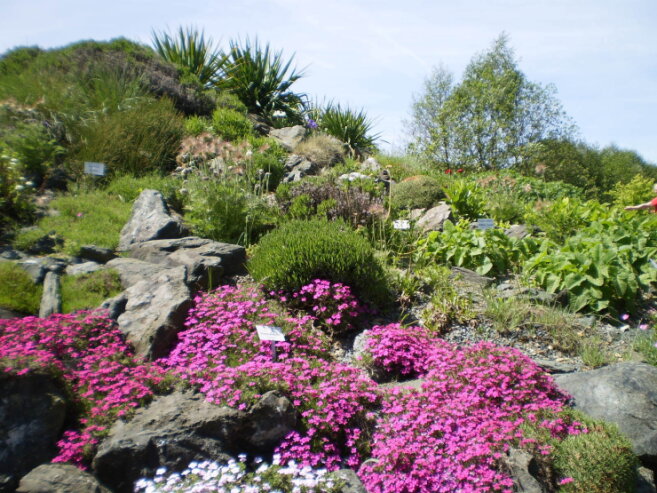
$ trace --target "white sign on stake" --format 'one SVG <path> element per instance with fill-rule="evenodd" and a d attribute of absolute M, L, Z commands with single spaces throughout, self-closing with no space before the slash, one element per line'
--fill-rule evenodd
<path fill-rule="evenodd" d="M 479 230 L 485 230 L 490 229 L 495 227 L 495 224 L 493 219 L 487 218 L 482 218 L 477 220 L 477 226 Z"/>
<path fill-rule="evenodd" d="M 397 230 L 409 230 L 410 228 L 410 221 L 408 220 L 397 220 L 393 221 L 393 228 Z"/>
<path fill-rule="evenodd" d="M 272 326 L 260 325 L 256 325 L 257 334 L 262 341 L 270 341 L 285 342 L 285 336 L 281 328 Z"/>
<path fill-rule="evenodd" d="M 96 162 L 84 162 L 84 173 L 97 176 L 105 176 L 105 164 Z"/>

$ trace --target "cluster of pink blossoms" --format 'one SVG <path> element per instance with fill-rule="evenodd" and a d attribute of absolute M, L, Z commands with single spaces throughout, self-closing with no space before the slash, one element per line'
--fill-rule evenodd
<path fill-rule="evenodd" d="M 372 461 L 365 464 L 358 473 L 369 490 L 375 493 L 412 492 L 449 492 L 512 491 L 512 479 L 500 471 L 500 461 L 511 445 L 537 447 L 541 453 L 550 454 L 550 448 L 523 436 L 521 425 L 527 421 L 548 429 L 555 438 L 586 431 L 578 422 L 566 423 L 560 418 L 539 420 L 538 415 L 554 416 L 563 408 L 566 397 L 557 390 L 551 378 L 528 358 L 514 349 L 498 347 L 489 343 L 480 343 L 461 350 L 439 339 L 429 341 L 426 331 L 420 327 L 401 328 L 397 323 L 386 327 L 377 327 L 369 341 L 369 350 L 374 356 L 374 363 L 398 374 L 412 374 L 424 377 L 422 389 L 416 392 L 397 390 L 387 396 L 372 444 Z M 389 327 L 391 341 L 382 336 Z M 402 363 L 407 354 L 412 362 L 407 365 Z"/>
<path fill-rule="evenodd" d="M 117 417 L 126 416 L 151 398 L 157 385 L 163 381 L 164 373 L 159 367 L 146 363 L 135 357 L 131 348 L 125 343 L 123 335 L 112 321 L 98 313 L 79 312 L 68 315 L 55 314 L 47 318 L 28 317 L 20 319 L 0 320 L 0 356 L 5 372 L 22 375 L 36 369 L 43 369 L 62 378 L 84 411 L 79 420 L 82 429 L 66 431 L 58 444 L 60 452 L 53 462 L 71 462 L 83 467 L 85 450 L 96 445 L 106 429 Z"/>
<path fill-rule="evenodd" d="M 302 427 L 286 437 L 276 450 L 284 462 L 291 460 L 313 467 L 323 465 L 331 470 L 344 466 L 357 467 L 361 460 L 362 449 L 367 437 L 361 428 L 374 418 L 370 412 L 380 401 L 375 384 L 360 370 L 330 361 L 331 341 L 323 332 L 314 329 L 311 316 L 285 317 L 273 313 L 268 302 L 254 289 L 223 286 L 211 293 L 198 296 L 186 322 L 186 330 L 179 334 L 179 342 L 170 355 L 159 362 L 164 368 L 173 372 L 200 390 L 210 401 L 245 409 L 268 390 L 279 389 L 291 399 L 302 417 Z M 277 343 L 277 361 L 272 361 L 269 341 L 259 342 L 255 326 L 260 324 L 282 326 L 286 335 L 286 341 Z"/>
<path fill-rule="evenodd" d="M 350 287 L 340 283 L 333 283 L 327 280 L 315 279 L 310 283 L 303 286 L 297 291 L 290 293 L 272 291 L 268 294 L 292 309 L 303 311 L 311 315 L 330 333 L 337 334 L 353 330 L 359 317 L 368 311 L 353 294 Z"/>

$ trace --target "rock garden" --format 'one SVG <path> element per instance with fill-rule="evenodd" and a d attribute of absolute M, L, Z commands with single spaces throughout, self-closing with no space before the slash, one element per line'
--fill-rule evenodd
<path fill-rule="evenodd" d="M 415 493 L 419 492 L 654 493 L 657 456 L 657 314 L 655 310 L 657 215 L 623 208 L 647 200 L 657 173 L 645 163 L 608 166 L 610 153 L 593 156 L 572 144 L 567 155 L 589 174 L 565 171 L 554 142 L 542 141 L 518 165 L 465 162 L 457 167 L 412 147 L 402 157 L 379 153 L 368 115 L 336 103 L 317 105 L 288 89 L 300 76 L 282 54 L 256 42 L 232 42 L 228 52 L 195 65 L 172 55 L 186 38 L 213 50 L 197 31 L 181 29 L 178 35 L 155 35 L 152 49 L 126 40 L 77 43 L 60 50 L 16 49 L 0 59 L 0 492 L 96 492 L 235 491 Z"/>

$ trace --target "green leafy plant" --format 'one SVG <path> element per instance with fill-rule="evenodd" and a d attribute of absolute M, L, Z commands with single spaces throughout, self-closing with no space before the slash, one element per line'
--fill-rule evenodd
<path fill-rule="evenodd" d="M 606 209 L 596 201 L 583 202 L 577 199 L 565 197 L 553 202 L 539 202 L 532 208 L 526 210 L 525 219 L 527 223 L 537 227 L 550 239 L 556 242 L 561 243 L 574 234 L 597 219 L 605 217 L 608 213 Z"/>
<path fill-rule="evenodd" d="M 523 271 L 526 276 L 531 276 L 535 283 L 552 293 L 566 289 L 569 294 L 570 308 L 574 311 L 589 310 L 597 312 L 605 310 L 627 310 L 635 306 L 642 292 L 648 291 L 657 278 L 657 271 L 648 261 L 657 253 L 655 228 L 657 224 L 657 218 L 650 216 L 631 216 L 627 214 L 616 213 L 608 218 L 594 222 L 575 236 L 570 238 L 560 247 L 546 239 L 542 244 L 539 251 L 523 265 Z"/>
<path fill-rule="evenodd" d="M 82 274 L 74 276 L 62 276 L 61 283 L 62 313 L 68 313 L 79 310 L 90 309 L 95 309 L 105 300 L 116 295 L 122 291 L 122 287 L 119 275 L 117 271 L 110 269 L 104 269 L 88 274 Z"/>
<path fill-rule="evenodd" d="M 61 146 L 57 142 L 40 123 L 20 123 L 3 137 L 5 145 L 19 161 L 22 174 L 39 186 L 48 169 L 60 162 L 60 158 L 65 154 L 65 149 Z"/>
<path fill-rule="evenodd" d="M 352 231 L 348 225 L 341 221 L 313 220 L 309 221 L 295 220 L 284 224 L 279 228 L 263 237 L 257 247 L 248 265 L 250 273 L 269 290 L 295 291 L 315 279 L 323 279 L 342 283 L 352 287 L 357 295 L 368 301 L 380 304 L 386 302 L 389 298 L 386 279 L 381 265 L 374 255 L 374 251 L 365 238 Z"/>
<path fill-rule="evenodd" d="M 612 198 L 614 204 L 620 207 L 644 203 L 648 201 L 654 197 L 652 190 L 654 182 L 654 178 L 646 177 L 637 173 L 630 182 L 626 183 L 619 182 L 608 193 Z"/>
<path fill-rule="evenodd" d="M 253 42 L 248 39 L 243 42 L 231 40 L 226 63 L 223 69 L 223 77 L 219 84 L 220 89 L 229 91 L 238 97 L 246 107 L 249 112 L 261 116 L 270 124 L 276 124 L 276 113 L 280 112 L 290 122 L 301 123 L 305 95 L 301 93 L 296 93 L 291 90 L 291 86 L 304 75 L 291 67 L 293 57 L 285 62 L 282 51 L 272 52 L 269 45 L 261 46 L 257 39 Z"/>
<path fill-rule="evenodd" d="M 205 132 L 208 132 L 211 128 L 210 122 L 206 118 L 194 115 L 185 120 L 184 125 L 185 135 L 197 136 Z"/>
<path fill-rule="evenodd" d="M 447 198 L 447 202 L 451 205 L 457 217 L 466 219 L 475 220 L 483 216 L 486 207 L 486 203 L 482 191 L 476 183 L 464 180 L 458 180 L 444 185 L 444 192 Z"/>
<path fill-rule="evenodd" d="M 371 134 L 373 123 L 367 116 L 363 109 L 356 111 L 348 107 L 344 107 L 339 104 L 333 103 L 328 103 L 322 111 L 318 123 L 320 129 L 326 133 L 340 140 L 344 145 L 346 150 L 351 157 L 360 158 L 375 151 L 377 146 L 375 144 L 380 134 Z"/>
<path fill-rule="evenodd" d="M 418 240 L 417 260 L 421 262 L 436 262 L 447 265 L 463 267 L 474 270 L 483 275 L 489 274 L 493 275 L 506 273 L 510 269 L 518 269 L 520 263 L 536 251 L 538 246 L 535 240 L 529 237 L 522 239 L 508 237 L 501 231 L 497 229 L 479 230 L 471 229 L 468 223 L 464 221 L 454 224 L 449 220 L 444 223 L 442 232 L 431 231 L 425 238 Z"/>
<path fill-rule="evenodd" d="M 13 262 L 5 261 L 0 261 L 0 307 L 25 314 L 34 315 L 38 313 L 41 299 L 42 287 L 35 284 L 25 270 Z"/>
<path fill-rule="evenodd" d="M 174 64 L 186 74 L 194 76 L 203 86 L 210 87 L 215 85 L 221 76 L 221 72 L 227 57 L 216 47 L 210 38 L 206 39 L 204 33 L 193 27 L 180 27 L 176 35 L 153 31 L 152 39 L 155 50 L 163 59 Z"/>

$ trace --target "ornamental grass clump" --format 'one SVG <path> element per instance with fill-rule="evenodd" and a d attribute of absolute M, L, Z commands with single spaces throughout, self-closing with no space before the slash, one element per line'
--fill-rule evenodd
<path fill-rule="evenodd" d="M 380 403 L 375 384 L 360 370 L 332 361 L 330 339 L 312 326 L 312 316 L 288 317 L 278 314 L 271 303 L 265 300 L 257 288 L 223 286 L 212 292 L 198 296 L 185 324 L 187 329 L 179 334 L 179 342 L 169 356 L 159 361 L 160 365 L 201 391 L 210 402 L 246 410 L 267 391 L 278 390 L 288 397 L 299 413 L 300 421 L 295 430 L 286 436 L 275 450 L 285 463 L 295 460 L 303 466 L 317 467 L 321 465 L 331 470 L 346 466 L 355 468 L 360 464 L 367 448 L 374 410 Z M 255 325 L 275 325 L 283 329 L 287 341 L 276 343 L 278 361 L 272 361 L 270 341 L 259 341 Z"/>
<path fill-rule="evenodd" d="M 312 220 L 308 221 L 296 220 L 283 225 L 279 228 L 263 237 L 256 249 L 248 265 L 250 273 L 270 291 L 295 291 L 315 279 L 322 279 L 345 284 L 351 287 L 360 299 L 380 306 L 388 302 L 389 295 L 386 278 L 382 266 L 375 257 L 373 249 L 366 239 L 356 233 L 342 221 Z"/>
<path fill-rule="evenodd" d="M 97 313 L 79 312 L 71 315 L 53 315 L 47 318 L 28 317 L 20 319 L 0 320 L 0 368 L 3 372 L 18 376 L 38 370 L 45 370 L 63 381 L 78 412 L 76 428 L 67 430 L 57 444 L 59 452 L 52 462 L 70 462 L 83 468 L 92 455 L 95 447 L 116 419 L 129 417 L 136 408 L 148 402 L 166 378 L 159 367 L 143 362 L 126 343 L 123 335 L 113 321 Z"/>

